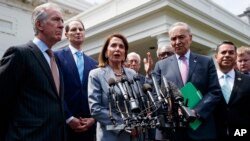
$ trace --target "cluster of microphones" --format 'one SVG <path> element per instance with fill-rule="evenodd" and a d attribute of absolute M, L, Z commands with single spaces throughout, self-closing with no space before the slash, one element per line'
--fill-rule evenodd
<path fill-rule="evenodd" d="M 134 76 L 130 81 L 127 77 L 123 77 L 120 81 L 116 81 L 111 77 L 108 82 L 109 86 L 109 115 L 114 127 L 121 126 L 125 128 L 133 128 L 137 127 L 148 128 L 162 128 L 173 129 L 185 127 L 189 124 L 188 123 L 193 121 L 197 118 L 192 111 L 187 107 L 182 95 L 180 91 L 173 83 L 169 81 L 164 77 L 161 78 L 161 87 L 156 79 L 154 72 L 151 75 L 152 81 L 151 85 L 146 83 L 142 85 L 141 84 L 138 76 Z M 123 125 L 117 125 L 116 119 L 112 116 L 113 110 L 120 114 L 124 122 Z M 121 99 L 118 95 L 120 95 Z"/>

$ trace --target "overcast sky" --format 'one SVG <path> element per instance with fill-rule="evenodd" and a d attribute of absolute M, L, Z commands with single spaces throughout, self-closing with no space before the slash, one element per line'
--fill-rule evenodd
<path fill-rule="evenodd" d="M 236 15 L 242 14 L 246 9 L 246 8 L 250 6 L 250 0 L 211 0 L 215 3 L 216 3 L 225 9 L 232 13 Z"/>
<path fill-rule="evenodd" d="M 236 15 L 242 14 L 246 9 L 246 8 L 250 6 L 250 0 L 211 0 L 216 3 L 222 7 L 226 10 L 227 10 L 232 13 Z M 85 0 L 91 3 L 102 3 L 108 0 Z"/>

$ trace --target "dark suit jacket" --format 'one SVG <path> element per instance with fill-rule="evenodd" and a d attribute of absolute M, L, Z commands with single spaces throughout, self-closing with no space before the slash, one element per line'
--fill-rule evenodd
<path fill-rule="evenodd" d="M 229 101 L 228 105 L 223 97 L 222 101 L 221 99 L 220 105 L 218 109 L 217 115 L 218 117 L 217 124 L 219 128 L 219 137 L 222 138 L 226 136 L 227 132 L 227 128 L 228 128 L 230 135 L 230 137 L 234 137 L 235 129 L 249 129 L 247 130 L 249 133 L 250 129 L 250 85 L 249 87 L 250 81 L 250 77 L 244 74 L 238 73 L 240 72 L 235 71 L 235 77 L 234 84 Z M 242 136 L 237 139 L 242 139 Z"/>
<path fill-rule="evenodd" d="M 138 72 L 138 77 L 141 85 L 142 87 L 144 83 L 145 85 L 145 76 L 139 73 Z"/>
<path fill-rule="evenodd" d="M 60 77 L 60 96 L 58 96 L 56 88 L 49 65 L 42 53 L 39 49 L 32 41 L 24 45 L 9 48 L 3 56 L 0 63 L 0 111 L 3 115 L 0 118 L 0 126 L 2 133 L 0 139 L 8 141 L 16 140 L 35 141 L 47 141 L 51 140 L 58 141 L 63 141 L 65 138 L 65 123 L 63 109 L 63 84 L 62 77 Z"/>
<path fill-rule="evenodd" d="M 195 108 L 195 110 L 201 117 L 204 120 L 201 126 L 195 131 L 190 128 L 187 129 L 188 136 L 193 139 L 211 139 L 216 137 L 216 132 L 213 114 L 215 108 L 218 104 L 222 96 L 220 86 L 218 81 L 217 74 L 214 63 L 212 59 L 204 56 L 193 53 L 190 53 L 189 64 L 189 72 L 187 82 L 192 82 L 197 89 L 202 93 L 203 97 L 201 101 Z M 165 76 L 168 81 L 172 81 L 179 88 L 183 87 L 183 84 L 179 68 L 177 59 L 175 55 L 174 55 L 167 58 L 156 63 L 154 72 L 156 73 L 158 81 L 161 82 L 160 77 Z"/>
<path fill-rule="evenodd" d="M 83 54 L 84 60 L 84 69 L 83 82 L 81 83 L 77 67 L 70 49 L 68 47 L 56 52 L 55 54 L 58 59 L 59 65 L 62 71 L 64 80 L 65 96 L 65 115 L 66 119 L 67 119 L 72 116 L 77 117 L 82 117 L 87 118 L 91 117 L 89 109 L 88 100 L 88 92 L 87 88 L 89 71 L 97 67 L 97 62 L 93 59 Z M 83 138 L 80 140 L 90 140 L 91 135 L 93 136 L 95 131 L 95 127 L 94 125 L 91 129 L 86 132 L 85 132 L 78 138 Z"/>

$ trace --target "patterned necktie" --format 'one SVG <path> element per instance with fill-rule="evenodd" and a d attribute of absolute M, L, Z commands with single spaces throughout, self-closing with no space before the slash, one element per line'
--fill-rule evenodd
<path fill-rule="evenodd" d="M 56 85 L 56 87 L 58 95 L 59 95 L 60 85 L 59 74 L 57 66 L 54 55 L 53 51 L 51 49 L 47 49 L 49 50 L 46 50 L 46 52 L 49 56 L 50 58 L 51 70 L 55 85 Z"/>
<path fill-rule="evenodd" d="M 226 102 L 227 104 L 229 101 L 230 96 L 231 92 L 231 89 L 228 82 L 229 75 L 225 74 L 222 76 L 222 82 L 221 86 L 222 92 Z"/>
<path fill-rule="evenodd" d="M 79 51 L 77 52 L 76 53 L 77 59 L 77 63 L 76 63 L 78 70 L 78 72 L 80 77 L 81 83 L 83 79 L 84 65 L 83 54 Z"/>
<path fill-rule="evenodd" d="M 188 67 L 187 58 L 184 56 L 180 56 L 179 59 L 181 60 L 181 64 L 180 69 L 182 70 L 180 70 L 183 83 L 184 85 L 187 81 L 188 73 L 189 68 Z"/>

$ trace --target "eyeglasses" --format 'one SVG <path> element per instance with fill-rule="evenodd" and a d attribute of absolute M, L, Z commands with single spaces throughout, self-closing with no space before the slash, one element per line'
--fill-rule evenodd
<path fill-rule="evenodd" d="M 161 59 L 164 59 L 174 54 L 174 52 L 166 51 L 165 52 L 161 52 L 159 55 L 160 60 Z"/>

